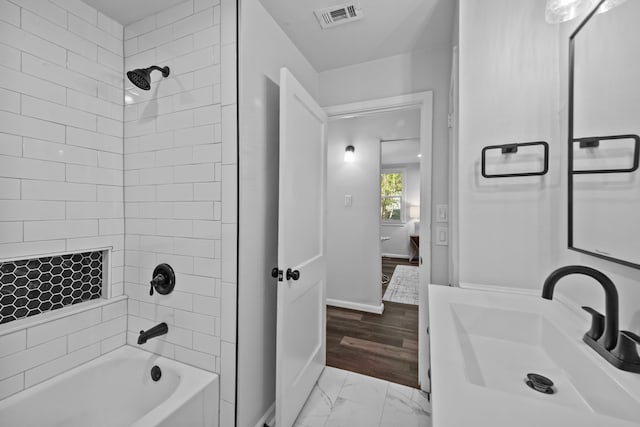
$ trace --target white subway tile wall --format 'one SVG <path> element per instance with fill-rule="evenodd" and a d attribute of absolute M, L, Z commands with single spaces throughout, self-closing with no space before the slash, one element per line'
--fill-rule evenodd
<path fill-rule="evenodd" d="M 124 295 L 123 107 L 123 26 L 77 0 L 0 0 L 0 260 L 26 258 L 53 253 L 82 252 L 89 249 L 112 247 L 110 297 Z M 126 301 L 117 298 L 107 305 L 34 326 L 31 320 L 54 313 L 47 313 L 9 323 L 0 328 L 0 399 L 33 385 L 123 345 L 126 339 Z"/>
<path fill-rule="evenodd" d="M 0 228 L 4 231 L 0 240 L 0 259 L 24 257 L 49 253 L 109 246 L 113 247 L 113 277 L 121 277 L 123 269 L 124 231 L 122 144 L 122 131 L 115 135 L 102 123 L 103 119 L 122 123 L 123 113 L 123 27 L 80 1 L 52 1 L 2 0 L 2 20 L 0 24 L 0 87 L 2 100 L 0 106 L 0 178 L 3 188 L 0 192 Z M 111 296 L 122 294 L 123 280 L 112 281 Z M 103 200 L 100 195 L 110 193 L 109 200 Z M 90 238 L 102 236 L 100 243 Z M 100 222 L 108 218 L 110 223 Z"/>
<path fill-rule="evenodd" d="M 55 320 L 34 325 L 0 335 L 0 400 L 75 367 L 125 344 L 126 340 L 126 298 L 118 297 L 96 307 L 73 314 L 65 314 Z"/>
<path fill-rule="evenodd" d="M 125 343 L 124 333 L 110 334 L 126 328 L 126 342 L 135 346 L 139 330 L 166 320 L 170 333 L 146 343 L 143 348 L 220 374 L 224 385 L 222 425 L 232 425 L 235 382 L 236 267 L 237 233 L 236 1 L 230 0 L 190 0 L 124 27 L 78 0 L 0 0 L 0 253 L 0 259 L 112 246 L 111 296 L 128 295 L 127 308 L 104 309 L 80 330 L 74 330 L 30 348 L 27 330 L 7 340 L 19 343 L 0 359 L 0 399 Z M 178 274 L 174 293 L 149 296 L 149 281 L 156 263 L 170 263 Z M 152 65 L 171 66 L 171 75 L 166 79 L 154 71 L 150 92 L 136 88 L 124 77 L 125 71 Z"/>
<path fill-rule="evenodd" d="M 235 393 L 235 354 L 237 215 L 237 131 L 235 84 L 236 65 L 235 0 L 190 0 L 124 27 L 125 71 L 154 65 L 171 67 L 171 75 L 164 79 L 157 70 L 152 73 L 151 90 L 144 92 L 125 80 L 124 145 L 124 186 L 126 223 L 125 292 L 128 297 L 128 344 L 136 345 L 138 332 L 163 321 L 169 325 L 169 334 L 147 342 L 143 348 L 194 366 L 220 373 L 224 391 L 221 404 L 233 407 Z M 169 263 L 177 273 L 175 291 L 169 295 L 149 295 L 149 283 L 154 267 L 160 263 Z"/>

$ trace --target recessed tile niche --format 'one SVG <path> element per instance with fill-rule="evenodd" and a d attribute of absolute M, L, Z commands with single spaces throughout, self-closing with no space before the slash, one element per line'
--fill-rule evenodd
<path fill-rule="evenodd" d="M 0 262 L 0 324 L 86 301 L 102 297 L 104 256 L 103 251 L 94 251 L 28 259 Z"/>

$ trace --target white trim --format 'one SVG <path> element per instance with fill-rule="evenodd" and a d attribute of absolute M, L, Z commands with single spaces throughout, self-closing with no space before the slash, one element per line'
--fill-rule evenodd
<path fill-rule="evenodd" d="M 452 63 L 451 78 L 449 98 L 449 118 L 450 122 L 449 133 L 449 238 L 448 256 L 449 254 L 448 269 L 449 283 L 455 286 L 459 284 L 459 217 L 458 213 L 459 203 L 459 125 L 459 60 L 458 47 L 454 45 L 452 55 Z"/>
<path fill-rule="evenodd" d="M 381 256 L 383 257 L 400 258 L 408 260 L 412 258 L 408 255 L 406 254 L 398 254 L 386 253 L 382 253 Z"/>
<path fill-rule="evenodd" d="M 326 298 L 326 304 L 331 306 L 349 309 L 368 312 L 376 314 L 382 314 L 384 311 L 384 304 L 382 303 L 378 306 L 366 304 L 357 303 L 341 300 L 332 299 Z"/>
<path fill-rule="evenodd" d="M 362 101 L 346 104 L 330 106 L 324 108 L 328 116 L 329 120 L 334 120 L 346 118 L 345 116 L 357 117 L 391 111 L 407 109 L 412 107 L 421 108 L 424 103 L 426 98 L 432 96 L 432 91 L 426 91 L 411 94 L 377 99 L 374 100 Z"/>
<path fill-rule="evenodd" d="M 488 285 L 465 282 L 461 282 L 459 287 L 463 289 L 476 290 L 492 292 L 506 293 L 524 295 L 537 296 L 541 296 L 541 290 L 527 289 L 508 287 L 502 286 Z"/>
<path fill-rule="evenodd" d="M 108 299 L 102 298 L 66 306 L 62 308 L 42 313 L 29 317 L 19 319 L 0 326 L 0 336 L 6 335 L 17 331 L 33 327 L 38 325 L 78 314 L 90 310 L 119 302 L 128 299 L 127 295 L 123 295 Z"/>
<path fill-rule="evenodd" d="M 70 251 L 68 250 L 49 253 L 31 254 L 24 254 L 16 257 L 6 258 L 1 258 L 0 262 L 9 262 L 21 260 L 58 256 L 72 254 L 88 252 L 93 252 L 102 251 L 113 250 L 113 246 L 105 246 L 107 247 L 87 248 L 77 249 Z"/>
<path fill-rule="evenodd" d="M 527 289 L 499 286 L 479 284 L 466 282 L 461 282 L 459 288 L 467 290 L 476 290 L 481 291 L 514 294 L 523 295 L 541 298 L 542 286 L 538 289 Z M 581 306 L 560 292 L 556 292 L 553 297 L 553 300 L 558 302 L 563 305 L 569 310 L 581 318 L 586 318 L 583 311 L 579 308 Z"/>
<path fill-rule="evenodd" d="M 274 425 L 275 417 L 275 401 L 267 410 L 265 413 L 259 420 L 256 424 L 255 427 L 264 427 L 265 424 L 269 426 L 273 426 Z"/>
<path fill-rule="evenodd" d="M 112 247 L 102 250 L 103 256 L 103 263 L 102 294 L 102 298 L 109 300 L 112 296 L 112 258 L 113 254 Z"/>
<path fill-rule="evenodd" d="M 329 120 L 334 120 L 352 117 L 366 116 L 391 111 L 415 109 L 420 109 L 420 144 L 422 156 L 420 160 L 420 206 L 431 206 L 432 199 L 433 163 L 432 159 L 433 151 L 433 91 L 425 91 L 417 93 L 324 107 Z M 420 220 L 420 240 L 429 244 L 420 245 L 419 258 L 423 261 L 420 267 L 420 289 L 418 353 L 418 378 L 422 389 L 430 392 L 430 381 L 427 374 L 429 367 L 429 343 L 426 331 L 428 324 L 428 301 L 427 286 L 430 281 L 431 273 L 431 217 L 429 209 L 421 209 Z"/>

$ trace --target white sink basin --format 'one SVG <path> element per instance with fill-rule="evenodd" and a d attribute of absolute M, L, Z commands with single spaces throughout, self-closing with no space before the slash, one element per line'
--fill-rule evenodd
<path fill-rule="evenodd" d="M 431 361 L 434 427 L 475 426 L 593 426 L 604 427 L 640 425 L 640 375 L 618 371 L 582 342 L 582 334 L 590 327 L 559 303 L 538 297 L 435 286 L 430 286 Z M 527 373 L 541 374 L 554 382 L 554 394 L 544 394 L 530 388 L 525 383 Z"/>

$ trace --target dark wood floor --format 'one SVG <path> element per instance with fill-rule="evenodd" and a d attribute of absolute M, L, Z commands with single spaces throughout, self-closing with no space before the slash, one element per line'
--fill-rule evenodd
<path fill-rule="evenodd" d="M 418 388 L 418 306 L 384 301 L 385 309 L 382 315 L 332 307 L 327 307 L 327 365 Z M 391 277 L 396 265 L 412 265 L 407 260 L 383 257 L 382 267 L 383 273 Z M 383 284 L 383 293 L 387 286 Z"/>

